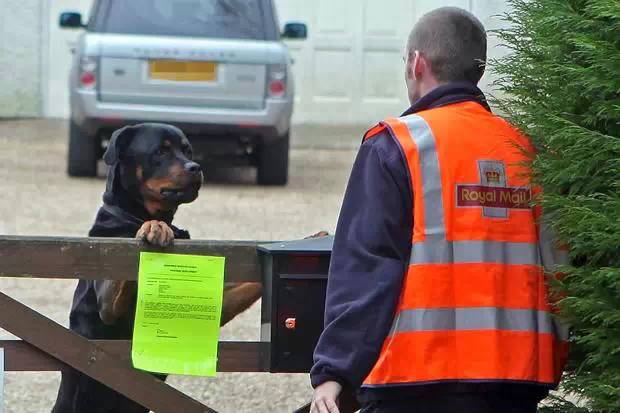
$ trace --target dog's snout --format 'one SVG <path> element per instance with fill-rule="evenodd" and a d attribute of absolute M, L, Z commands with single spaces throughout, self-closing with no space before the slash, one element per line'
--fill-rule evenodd
<path fill-rule="evenodd" d="M 185 163 L 184 167 L 186 171 L 193 174 L 197 174 L 201 172 L 201 168 L 199 164 L 195 162 L 189 162 Z"/>

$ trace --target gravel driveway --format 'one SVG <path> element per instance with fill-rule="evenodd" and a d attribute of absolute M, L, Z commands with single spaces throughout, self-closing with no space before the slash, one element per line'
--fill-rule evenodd
<path fill-rule="evenodd" d="M 324 229 L 333 233 L 346 183 L 355 154 L 355 147 L 363 128 L 324 129 L 319 127 L 301 127 L 294 133 L 289 186 L 281 188 L 266 188 L 253 185 L 253 171 L 241 169 L 214 172 L 195 203 L 180 208 L 175 223 L 181 227 L 189 229 L 194 239 L 282 240 L 299 238 Z M 66 122 L 45 120 L 0 121 L 0 234 L 20 235 L 83 236 L 87 233 L 100 202 L 105 183 L 104 179 L 70 179 L 65 175 L 66 137 Z M 290 412 L 308 400 L 310 389 L 308 375 L 229 374 L 219 374 L 216 379 L 176 377 L 169 379 L 169 383 L 221 412 Z M 66 326 L 75 281 L 0 279 L 0 289 L 8 294 Z M 59 382 L 59 373 L 7 373 L 5 388 L 5 413 L 38 413 L 49 412 L 55 398 Z M 222 339 L 255 340 L 259 338 L 260 307 L 256 306 L 222 329 Z"/>

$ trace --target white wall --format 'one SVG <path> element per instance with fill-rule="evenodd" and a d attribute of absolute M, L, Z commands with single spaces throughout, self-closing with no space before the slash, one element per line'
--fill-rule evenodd
<path fill-rule="evenodd" d="M 298 123 L 329 123 L 370 124 L 383 117 L 397 115 L 408 106 L 403 77 L 402 55 L 407 36 L 418 17 L 437 7 L 449 5 L 465 8 L 477 15 L 489 30 L 498 27 L 500 21 L 495 15 L 505 10 L 505 0 L 275 0 L 281 25 L 288 21 L 299 21 L 308 24 L 310 37 L 305 41 L 288 41 L 295 62 L 294 69 L 297 91 L 294 121 Z M 60 11 L 75 10 L 87 14 L 92 0 L 52 0 L 49 9 L 48 29 L 49 53 L 43 58 L 47 63 L 44 93 L 45 100 L 44 113 L 51 117 L 68 117 L 68 92 L 67 81 L 71 60 L 70 49 L 79 32 L 59 29 L 57 22 Z M 490 57 L 499 54 L 494 40 L 490 38 L 489 51 Z M 492 79 L 486 74 L 482 84 L 484 89 Z M 17 2 L 21 0 L 0 0 Z"/>
<path fill-rule="evenodd" d="M 41 0 L 0 0 L 0 117 L 35 116 L 40 116 L 42 103 L 41 94 L 41 54 L 43 34 L 42 22 L 44 15 Z"/>

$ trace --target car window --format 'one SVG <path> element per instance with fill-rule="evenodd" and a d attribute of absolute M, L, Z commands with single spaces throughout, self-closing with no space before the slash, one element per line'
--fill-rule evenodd
<path fill-rule="evenodd" d="M 264 40 L 266 36 L 261 0 L 110 0 L 105 18 L 99 31 L 107 33 L 199 37 Z"/>

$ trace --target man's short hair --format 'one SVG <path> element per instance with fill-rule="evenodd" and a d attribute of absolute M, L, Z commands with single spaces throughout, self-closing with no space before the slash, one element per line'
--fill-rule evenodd
<path fill-rule="evenodd" d="M 408 53 L 412 54 L 417 49 L 430 63 L 432 72 L 439 82 L 467 81 L 477 84 L 484 73 L 487 49 L 487 39 L 485 29 L 481 22 L 472 14 L 465 10 L 454 7 L 444 7 L 432 11 L 424 15 L 413 28 L 408 41 Z"/>

